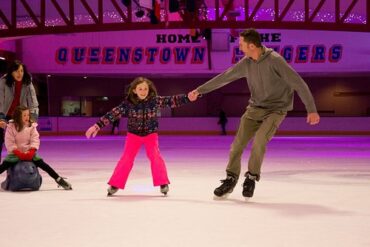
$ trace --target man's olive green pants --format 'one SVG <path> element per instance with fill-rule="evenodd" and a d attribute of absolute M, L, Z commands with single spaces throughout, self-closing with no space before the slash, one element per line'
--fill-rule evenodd
<path fill-rule="evenodd" d="M 266 147 L 268 143 L 274 135 L 279 126 L 286 116 L 287 112 L 285 111 L 266 109 L 248 106 L 246 111 L 241 118 L 240 124 L 237 133 L 231 146 L 229 157 L 229 162 L 226 171 L 228 175 L 231 175 L 238 179 L 241 172 L 241 158 L 244 150 L 251 139 L 253 138 L 253 142 L 248 165 L 248 174 L 255 176 L 259 180 L 261 171 L 261 167 L 265 153 Z"/>

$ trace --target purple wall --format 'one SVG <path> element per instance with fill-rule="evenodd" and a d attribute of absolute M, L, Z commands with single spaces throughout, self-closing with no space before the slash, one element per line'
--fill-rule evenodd
<path fill-rule="evenodd" d="M 279 134 L 311 134 L 328 135 L 333 134 L 354 135 L 370 135 L 370 117 L 358 118 L 360 117 L 352 118 L 350 117 L 336 118 L 323 117 L 319 125 L 311 126 L 307 124 L 304 117 L 290 117 L 285 119 L 279 129 Z M 187 117 L 177 118 L 176 117 L 168 118 L 159 118 L 159 130 L 161 134 L 220 134 L 220 127 L 217 123 L 217 117 L 204 118 L 200 117 L 191 118 Z M 97 121 L 98 118 L 78 117 L 41 117 L 39 121 L 39 130 L 44 134 L 74 134 L 83 135 L 86 130 Z M 233 134 L 237 129 L 240 119 L 238 118 L 230 118 L 226 127 L 228 134 Z M 119 128 L 121 132 L 126 130 L 126 126 L 127 122 L 125 118 L 122 118 Z M 105 134 L 110 133 L 111 126 L 107 126 L 100 133 Z"/>
<path fill-rule="evenodd" d="M 192 47 L 206 45 L 204 39 L 198 43 L 166 43 L 156 42 L 157 33 L 170 35 L 179 34 L 184 35 L 188 34 L 188 30 L 155 30 L 151 31 L 111 32 L 38 36 L 20 39 L 15 42 L 7 41 L 0 44 L 13 45 L 18 54 L 22 56 L 34 76 L 40 103 L 40 112 L 42 116 L 60 116 L 62 101 L 65 97 L 78 99 L 84 97 L 92 102 L 92 116 L 99 116 L 109 110 L 120 102 L 125 88 L 135 76 L 142 75 L 146 76 L 154 81 L 160 95 L 169 95 L 188 92 L 231 65 L 237 43 L 230 43 L 228 51 L 212 51 L 211 69 L 208 68 L 208 59 L 204 59 L 201 64 L 194 64 L 188 59 L 185 64 L 176 64 L 172 59 L 166 66 L 156 57 L 154 64 L 148 64 L 146 59 L 139 64 L 133 64 L 131 60 L 128 64 L 102 64 L 103 48 L 108 47 L 157 47 L 161 50 L 165 47 Z M 314 95 L 319 112 L 323 116 L 370 116 L 370 81 L 369 77 L 370 69 L 369 61 L 366 51 L 370 42 L 370 35 L 365 33 L 277 30 L 260 30 L 263 34 L 280 33 L 279 41 L 268 40 L 264 43 L 269 46 L 278 46 L 280 50 L 284 47 L 292 46 L 294 55 L 291 65 L 303 75 Z M 164 113 L 176 117 L 202 117 L 217 116 L 219 109 L 223 109 L 229 117 L 238 117 L 242 115 L 246 107 L 249 94 L 245 80 L 240 80 L 230 84 L 203 97 L 195 103 Z M 73 47 L 100 47 L 99 64 L 86 64 L 87 58 L 81 63 L 73 63 L 70 56 L 65 64 L 59 64 L 56 59 L 56 51 L 61 47 L 67 47 L 70 52 Z M 313 49 L 317 44 L 321 44 L 328 49 L 334 44 L 341 44 L 343 51 L 341 59 L 334 62 L 329 60 L 329 50 L 325 50 L 324 61 L 313 61 Z M 295 106 L 289 116 L 302 116 L 306 115 L 304 106 L 298 97 L 295 97 Z M 307 61 L 297 61 L 298 53 L 300 45 L 308 46 L 307 53 L 301 54 L 303 59 L 307 54 Z M 103 96 L 109 97 L 109 101 L 98 100 Z M 88 79 L 82 79 L 86 74 Z M 214 44 L 219 40 L 213 40 Z M 146 37 L 140 39 L 136 37 Z"/>
<path fill-rule="evenodd" d="M 322 116 L 370 116 L 370 87 L 369 78 L 365 76 L 325 77 L 306 77 L 304 78 L 308 84 L 315 98 L 318 110 Z M 50 115 L 55 116 L 61 115 L 61 104 L 63 96 L 82 97 L 87 97 L 91 99 L 93 103 L 93 116 L 99 116 L 121 102 L 125 88 L 134 78 L 100 77 L 89 77 L 85 79 L 81 76 L 77 77 L 67 76 L 53 76 L 48 78 L 49 110 Z M 172 110 L 172 116 L 179 117 L 193 116 L 197 117 L 218 116 L 218 111 L 222 108 L 226 113 L 228 117 L 240 117 L 245 110 L 249 96 L 249 92 L 245 80 L 239 80 L 204 96 L 194 103 Z M 184 93 L 188 92 L 207 80 L 212 77 L 212 75 L 200 77 L 179 75 L 178 77 L 169 77 L 148 75 L 154 82 L 160 95 L 170 95 Z M 294 109 L 288 116 L 306 116 L 305 108 L 299 97 L 295 95 Z M 46 101 L 41 104 L 43 108 L 41 115 L 47 115 L 47 99 L 41 97 L 45 94 L 39 89 L 39 99 Z M 95 100 L 99 96 L 108 96 L 110 100 L 105 102 Z M 42 89 L 44 82 L 38 87 Z"/>

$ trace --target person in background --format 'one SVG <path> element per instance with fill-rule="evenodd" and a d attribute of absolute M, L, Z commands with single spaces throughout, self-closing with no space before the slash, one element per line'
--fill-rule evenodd
<path fill-rule="evenodd" d="M 228 121 L 227 116 L 226 118 L 226 113 L 221 109 L 219 112 L 219 118 L 218 123 L 221 127 L 221 135 L 225 135 L 227 134 L 226 131 L 226 125 Z"/>
<path fill-rule="evenodd" d="M 112 124 L 111 135 L 114 135 L 115 134 L 115 130 L 117 129 L 117 133 L 119 133 L 119 129 L 120 119 L 116 119 Z"/>

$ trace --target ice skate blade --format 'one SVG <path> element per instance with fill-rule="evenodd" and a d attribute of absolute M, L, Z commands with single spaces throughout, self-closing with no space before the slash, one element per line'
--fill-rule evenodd
<path fill-rule="evenodd" d="M 113 192 L 108 192 L 107 195 L 107 197 L 111 197 L 115 195 L 114 194 L 118 191 L 114 191 L 116 192 L 111 193 Z"/>
<path fill-rule="evenodd" d="M 254 197 L 253 196 L 253 194 L 250 194 L 246 195 L 242 194 L 243 197 L 247 199 Z"/>
<path fill-rule="evenodd" d="M 222 196 L 220 196 L 214 195 L 213 198 L 215 200 L 220 200 L 218 201 L 223 200 L 229 199 L 228 198 L 231 193 L 228 193 Z"/>
<path fill-rule="evenodd" d="M 115 187 L 110 186 L 107 190 L 107 196 L 109 197 L 118 192 L 119 189 Z"/>

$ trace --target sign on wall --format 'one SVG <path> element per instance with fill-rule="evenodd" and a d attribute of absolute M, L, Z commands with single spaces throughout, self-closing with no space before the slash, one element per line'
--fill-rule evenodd
<path fill-rule="evenodd" d="M 258 30 L 261 34 L 262 40 L 265 46 L 273 49 L 284 57 L 287 62 L 299 72 L 316 73 L 370 72 L 370 60 L 368 57 L 370 53 L 370 33 L 343 32 L 288 30 Z M 238 44 L 238 39 L 231 46 L 230 54 L 229 55 L 231 64 L 234 64 L 241 59 L 244 55 L 239 49 Z M 212 54 L 212 60 L 217 70 L 225 70 L 225 64 L 215 63 L 215 61 L 221 60 L 225 55 L 217 52 Z"/>
<path fill-rule="evenodd" d="M 133 73 L 143 72 L 147 73 L 189 71 L 205 71 L 208 67 L 207 45 L 205 40 L 192 38 L 188 32 L 183 30 L 174 32 L 173 31 L 137 31 L 115 32 L 87 33 L 64 35 L 56 35 L 42 36 L 30 38 L 24 41 L 24 59 L 26 63 L 30 65 L 33 72 L 62 73 Z"/>
<path fill-rule="evenodd" d="M 32 73 L 180 73 L 216 73 L 221 72 L 240 60 L 244 55 L 238 49 L 238 40 L 230 44 L 226 50 L 211 51 L 211 70 L 209 66 L 207 41 L 200 38 L 195 39 L 191 37 L 188 30 L 150 30 L 146 31 L 132 31 L 89 33 L 37 36 L 23 39 L 23 59 Z M 259 30 L 262 36 L 263 44 L 273 49 L 282 55 L 290 65 L 300 72 L 317 73 L 370 72 L 370 61 L 368 57 L 370 53 L 370 33 L 289 30 Z"/>

